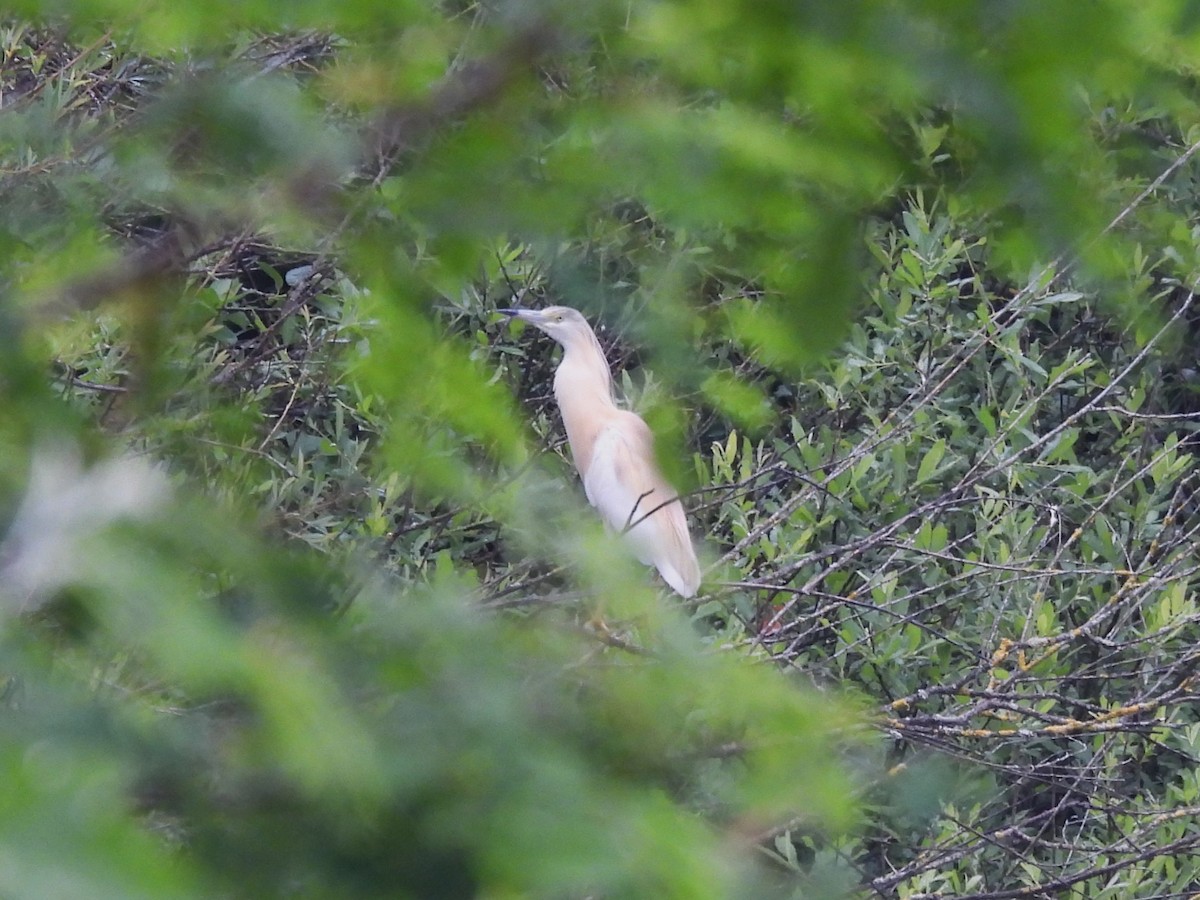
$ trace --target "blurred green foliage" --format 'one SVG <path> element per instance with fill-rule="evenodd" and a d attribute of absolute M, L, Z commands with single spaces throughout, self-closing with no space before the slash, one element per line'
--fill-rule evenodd
<path fill-rule="evenodd" d="M 648 897 L 1029 895 L 1154 896 L 1195 888 L 1198 781 L 1196 508 L 1199 314 L 1195 311 L 1199 17 L 1192 2 L 743 3 L 719 0 L 644 3 L 137 3 L 12 4 L 0 28 L 0 850 L 0 896 Z M 553 349 L 499 321 L 496 307 L 553 301 L 579 306 L 596 322 L 625 397 L 649 418 L 714 564 L 695 604 L 661 595 L 598 529 L 574 486 L 549 394 Z"/>

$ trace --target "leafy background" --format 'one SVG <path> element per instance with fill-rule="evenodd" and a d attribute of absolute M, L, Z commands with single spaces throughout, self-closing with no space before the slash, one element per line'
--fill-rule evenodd
<path fill-rule="evenodd" d="M 0 25 L 0 452 L 0 893 L 13 897 L 407 896 L 1170 897 L 1200 890 L 1196 445 L 1200 406 L 1196 235 L 1198 15 L 1192 2 L 751 4 L 720 0 L 643 3 L 269 3 L 147 4 L 18 2 Z M 494 314 L 511 303 L 571 303 L 595 322 L 627 402 L 651 421 L 707 556 L 706 589 L 683 604 L 614 548 L 585 509 L 549 393 L 554 348 Z"/>

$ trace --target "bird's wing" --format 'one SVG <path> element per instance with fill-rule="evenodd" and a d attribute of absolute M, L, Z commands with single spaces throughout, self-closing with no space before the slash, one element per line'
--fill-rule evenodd
<path fill-rule="evenodd" d="M 638 559 L 645 564 L 654 565 L 670 586 L 685 598 L 693 595 L 700 584 L 700 572 L 690 537 L 682 504 L 658 470 L 654 458 L 652 435 L 645 423 L 633 413 L 621 412 L 599 431 L 591 455 L 589 468 L 583 479 L 588 500 L 599 512 L 607 525 L 619 532 L 624 532 Z"/>

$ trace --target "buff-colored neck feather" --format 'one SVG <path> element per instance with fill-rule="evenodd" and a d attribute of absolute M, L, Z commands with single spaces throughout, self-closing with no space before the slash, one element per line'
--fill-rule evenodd
<path fill-rule="evenodd" d="M 567 433 L 576 467 L 582 475 L 586 475 L 591 461 L 591 452 L 596 436 L 618 409 L 613 398 L 611 373 L 602 349 L 593 331 L 587 326 L 566 335 L 563 342 L 564 354 L 555 375 L 554 390 Z"/>

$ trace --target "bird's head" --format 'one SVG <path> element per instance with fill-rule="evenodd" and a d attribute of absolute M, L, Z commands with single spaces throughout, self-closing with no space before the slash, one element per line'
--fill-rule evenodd
<path fill-rule="evenodd" d="M 593 340 L 591 328 L 582 314 L 573 308 L 562 306 L 552 306 L 541 309 L 499 309 L 500 313 L 529 323 L 565 346 L 575 337 L 585 337 Z"/>

